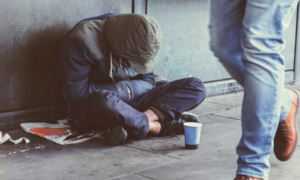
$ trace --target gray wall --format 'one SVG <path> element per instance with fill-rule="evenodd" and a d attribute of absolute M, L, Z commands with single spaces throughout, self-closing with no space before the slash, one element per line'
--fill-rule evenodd
<path fill-rule="evenodd" d="M 56 92 L 56 56 L 57 50 L 64 34 L 77 23 L 81 19 L 111 12 L 126 13 L 132 13 L 132 0 L 0 0 L 0 22 L 1 26 L 0 31 L 0 95 L 0 130 L 7 130 L 19 126 L 19 122 L 30 121 L 48 121 L 66 118 L 66 107 L 63 101 Z"/>
<path fill-rule="evenodd" d="M 162 39 L 163 41 L 161 49 L 158 55 L 158 66 L 155 72 L 171 80 L 194 76 L 199 78 L 205 82 L 225 80 L 231 78 L 230 76 L 224 68 L 218 61 L 210 50 L 209 41 L 210 40 L 208 27 L 209 23 L 209 11 L 210 7 L 209 0 L 148 0 L 147 13 L 155 18 L 159 22 L 162 32 Z M 287 45 L 283 53 L 286 58 L 286 70 L 294 70 L 294 64 L 296 29 L 297 13 L 295 13 L 291 23 L 285 34 Z"/>

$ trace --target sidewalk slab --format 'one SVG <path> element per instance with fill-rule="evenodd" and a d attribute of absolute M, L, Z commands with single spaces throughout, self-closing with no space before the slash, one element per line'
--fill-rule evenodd
<path fill-rule="evenodd" d="M 127 146 L 146 150 L 154 153 L 161 154 L 168 157 L 172 157 L 178 159 L 184 159 L 205 156 L 211 156 L 228 148 L 235 147 L 240 139 L 241 135 L 240 121 L 231 120 L 221 117 L 214 117 L 215 122 L 207 123 L 203 124 L 201 132 L 200 144 L 199 149 L 195 150 L 191 150 L 185 149 L 184 135 L 177 135 L 179 140 L 175 137 L 148 137 L 147 139 L 138 141 L 128 141 L 124 144 Z"/>
<path fill-rule="evenodd" d="M 232 105 L 228 105 L 213 103 L 206 101 L 205 99 L 204 102 L 202 102 L 199 106 L 194 109 L 189 112 L 191 112 L 199 116 L 210 114 L 217 112 L 221 110 L 229 109 L 233 107 Z"/>
<path fill-rule="evenodd" d="M 237 92 L 232 94 L 223 95 L 207 98 L 205 101 L 212 103 L 227 105 L 234 106 L 241 106 L 242 104 L 243 98 L 243 94 L 245 93 L 241 92 Z"/>
<path fill-rule="evenodd" d="M 235 107 L 224 111 L 220 111 L 212 114 L 212 116 L 216 116 L 228 118 L 235 120 L 241 120 L 241 107 Z"/>
<path fill-rule="evenodd" d="M 270 160 L 271 170 L 269 174 L 270 177 L 268 178 L 271 180 L 293 180 L 300 179 L 299 169 L 300 157 L 300 146 L 298 145 L 291 159 L 287 161 L 283 162 L 278 160 L 277 159 L 273 153 L 270 156 Z M 298 143 L 299 144 L 299 140 Z"/>
<path fill-rule="evenodd" d="M 53 179 L 73 179 L 77 180 L 84 179 L 107 179 L 126 174 L 134 173 L 143 170 L 159 166 L 176 161 L 176 159 L 167 157 L 137 149 L 123 146 L 103 146 L 103 144 L 96 140 L 91 140 L 91 141 L 77 145 L 68 145 L 59 150 L 46 149 L 34 152 L 32 151 L 10 155 L 10 156 L 0 158 L 1 163 L 0 166 L 0 175 L 1 179 L 9 180 L 22 178 L 23 179 L 29 179 L 33 180 L 38 179 L 42 179 L 46 180 Z"/>
<path fill-rule="evenodd" d="M 146 177 L 149 177 L 149 179 L 170 180 L 183 180 L 181 179 L 191 180 L 195 179 L 196 180 L 230 180 L 234 179 L 236 168 L 237 167 L 236 162 L 237 157 L 234 153 L 234 151 L 230 151 L 233 153 L 227 153 L 220 157 L 215 157 L 207 156 L 197 157 L 180 161 L 180 163 L 175 163 L 169 164 L 164 166 L 143 171 L 138 173 L 139 174 Z"/>
<path fill-rule="evenodd" d="M 233 122 L 232 119 L 225 117 L 220 116 L 216 116 L 213 114 L 209 115 L 207 115 L 199 116 L 200 123 L 202 123 L 204 125 L 214 123 L 222 123 Z"/>
<path fill-rule="evenodd" d="M 131 175 L 121 176 L 122 177 L 111 179 L 114 180 L 149 180 L 149 178 L 148 177 L 144 177 L 141 175 L 133 174 L 129 174 Z"/>
<path fill-rule="evenodd" d="M 142 171 L 136 174 L 141 175 L 150 179 L 165 180 L 180 180 L 184 179 L 188 180 L 192 179 L 207 180 L 230 180 L 234 179 L 236 171 L 237 166 L 236 162 L 237 156 L 235 153 L 234 148 L 230 148 L 225 152 L 214 155 L 206 156 L 197 157 L 186 159 L 159 167 Z M 300 179 L 299 170 L 299 163 L 300 155 L 299 150 L 295 152 L 294 158 L 289 161 L 283 163 L 277 160 L 273 153 L 270 157 L 271 167 L 270 180 Z"/>

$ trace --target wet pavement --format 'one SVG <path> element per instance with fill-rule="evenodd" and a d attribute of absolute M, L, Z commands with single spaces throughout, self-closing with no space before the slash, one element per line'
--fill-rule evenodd
<path fill-rule="evenodd" d="M 178 135 L 179 139 L 175 137 L 147 137 L 143 140 L 137 141 L 129 140 L 123 145 L 113 147 L 108 145 L 104 139 L 95 139 L 79 144 L 61 146 L 34 135 L 28 134 L 20 129 L 2 133 L 8 133 L 15 139 L 22 137 L 27 137 L 32 141 L 28 144 L 23 143 L 16 145 L 11 143 L 7 143 L 0 145 L 0 180 L 18 180 L 22 179 L 39 180 L 80 180 L 84 179 L 89 180 L 170 180 L 216 180 L 230 180 L 234 179 L 237 164 L 236 163 L 237 156 L 235 152 L 235 148 L 241 136 L 241 125 L 240 118 L 243 93 L 238 91 L 238 93 L 207 98 L 202 104 L 192 111 L 199 116 L 200 120 L 203 124 L 199 149 L 195 150 L 188 150 L 184 148 L 184 135 Z M 286 162 L 279 162 L 272 153 L 270 156 L 271 171 L 269 180 L 300 179 L 299 169 L 300 165 L 300 144 L 297 149 L 292 159 Z M 287 88 L 300 90 L 300 84 L 294 85 L 286 85 Z M 298 125 L 300 125 L 300 118 L 298 118 Z"/>

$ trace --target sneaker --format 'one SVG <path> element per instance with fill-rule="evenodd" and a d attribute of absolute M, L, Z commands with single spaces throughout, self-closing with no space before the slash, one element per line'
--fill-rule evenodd
<path fill-rule="evenodd" d="M 179 116 L 183 119 L 187 121 L 185 122 L 200 122 L 198 116 L 196 114 L 189 112 L 184 112 Z"/>
<path fill-rule="evenodd" d="M 165 129 L 162 135 L 169 135 L 173 137 L 176 136 L 177 138 L 176 134 L 183 134 L 184 132 L 184 125 L 182 125 L 186 122 L 200 122 L 198 116 L 190 112 L 184 112 L 177 118 L 179 119 L 171 120 L 165 120 L 163 121 L 159 120 L 161 124 L 163 124 Z"/>
<path fill-rule="evenodd" d="M 115 127 L 111 129 L 110 130 L 107 136 L 107 140 L 110 145 L 117 145 L 122 143 L 126 140 L 128 135 L 126 130 L 121 126 L 116 126 L 118 127 Z"/>

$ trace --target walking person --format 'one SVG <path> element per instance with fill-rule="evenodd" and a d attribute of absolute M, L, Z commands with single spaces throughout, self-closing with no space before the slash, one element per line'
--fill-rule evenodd
<path fill-rule="evenodd" d="M 297 139 L 296 116 L 299 103 L 299 94 L 297 91 L 284 89 L 284 73 L 285 69 L 284 58 L 280 52 L 285 46 L 283 35 L 291 19 L 293 14 L 297 8 L 298 0 L 211 0 L 211 18 L 210 23 L 211 49 L 230 74 L 238 83 L 244 87 L 244 95 L 242 107 L 242 115 L 241 119 L 242 127 L 242 136 L 236 150 L 238 157 L 237 161 L 238 165 L 235 180 L 267 180 L 270 169 L 270 164 L 268 159 L 273 150 L 277 158 L 282 161 L 288 160 L 292 155 L 296 147 Z"/>

